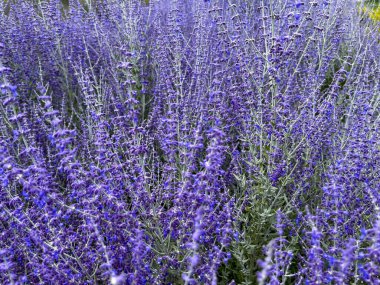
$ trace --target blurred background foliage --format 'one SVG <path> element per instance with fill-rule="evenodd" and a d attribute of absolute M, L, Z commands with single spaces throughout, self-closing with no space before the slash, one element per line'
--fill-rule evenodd
<path fill-rule="evenodd" d="M 380 21 L 380 0 L 365 0 L 364 3 L 363 8 L 360 9 L 373 20 L 376 21 Z M 100 0 L 77 0 L 85 7 L 87 7 L 93 3 L 97 1 L 102 1 Z M 68 8 L 71 0 L 61 0 L 62 3 L 65 8 Z M 4 0 L 8 5 L 13 3 L 17 1 L 18 0 Z M 149 5 L 149 0 L 141 0 L 141 2 L 145 4 L 145 5 Z M 30 0 L 36 3 L 38 3 L 43 1 L 45 0 Z M 359 5 L 363 4 L 361 0 L 358 1 Z"/>
<path fill-rule="evenodd" d="M 93 4 L 97 1 L 102 1 L 100 0 L 77 0 L 85 7 L 87 7 Z M 71 1 L 72 2 L 74 1 L 72 0 L 61 0 L 62 3 L 65 8 L 68 8 Z M 7 10 L 9 9 L 9 5 L 10 5 L 17 2 L 17 0 L 4 0 L 5 3 L 8 4 Z M 47 0 L 29 0 L 32 2 L 37 5 L 38 3 L 46 1 Z M 149 5 L 149 0 L 141 0 L 142 3 L 146 5 Z"/>
<path fill-rule="evenodd" d="M 364 3 L 363 12 L 369 16 L 372 20 L 376 21 L 380 21 L 380 0 L 372 0 L 370 1 L 365 1 Z"/>

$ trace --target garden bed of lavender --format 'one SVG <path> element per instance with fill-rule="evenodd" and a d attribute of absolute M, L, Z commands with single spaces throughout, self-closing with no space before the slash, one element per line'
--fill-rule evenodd
<path fill-rule="evenodd" d="M 21 1 L 0 1 L 0 284 L 230 284 L 380 284 L 380 24 L 368 18 L 356 0 L 149 0 L 69 1 L 69 6 L 62 6 L 60 0 Z"/>

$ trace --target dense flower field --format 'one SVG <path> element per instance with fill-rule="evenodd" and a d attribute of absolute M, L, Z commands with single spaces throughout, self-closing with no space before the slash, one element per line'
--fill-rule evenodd
<path fill-rule="evenodd" d="M 259 284 L 380 284 L 380 23 L 367 18 L 357 0 L 135 0 L 69 1 L 69 8 L 57 0 L 19 1 L 0 1 L 0 284 Z"/>

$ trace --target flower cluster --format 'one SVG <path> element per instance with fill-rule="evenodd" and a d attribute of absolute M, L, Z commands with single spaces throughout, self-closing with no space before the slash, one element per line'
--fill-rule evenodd
<path fill-rule="evenodd" d="M 42 0 L 38 1 L 0 1 L 0 284 L 297 284 L 379 284 L 380 268 L 380 46 L 379 23 L 367 18 L 357 1 L 331 0 L 232 0 L 199 1 L 191 0 L 125 0 L 78 1 Z"/>

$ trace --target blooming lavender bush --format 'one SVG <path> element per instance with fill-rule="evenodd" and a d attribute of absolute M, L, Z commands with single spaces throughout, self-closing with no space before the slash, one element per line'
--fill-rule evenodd
<path fill-rule="evenodd" d="M 135 0 L 69 1 L 69 7 L 57 0 L 0 2 L 0 284 L 374 284 L 380 284 L 380 46 L 379 23 L 367 19 L 358 1 L 328 0 L 214 0 L 210 1 L 174 0 Z"/>

